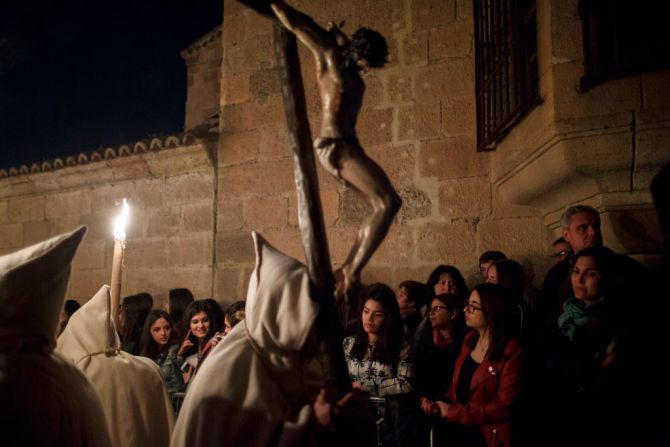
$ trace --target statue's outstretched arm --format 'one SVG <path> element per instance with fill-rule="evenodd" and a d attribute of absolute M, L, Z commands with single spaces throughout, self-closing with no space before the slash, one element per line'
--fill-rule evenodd
<path fill-rule="evenodd" d="M 279 20 L 289 31 L 293 32 L 300 41 L 307 46 L 318 59 L 322 58 L 325 52 L 329 50 L 334 50 L 336 46 L 335 39 L 333 39 L 329 32 L 316 23 L 312 18 L 290 6 L 280 0 L 272 0 L 270 6 Z"/>
<path fill-rule="evenodd" d="M 327 23 L 326 29 L 335 37 L 338 46 L 344 46 L 349 44 L 350 40 L 348 36 L 343 32 L 342 33 L 341 28 L 344 24 L 344 20 L 338 25 L 331 21 Z"/>

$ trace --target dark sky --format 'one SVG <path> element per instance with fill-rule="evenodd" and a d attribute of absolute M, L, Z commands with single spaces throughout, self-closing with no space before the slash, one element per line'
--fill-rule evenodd
<path fill-rule="evenodd" d="M 42 0 L 0 0 L 0 167 L 10 167 L 65 155 L 133 142 L 154 134 L 179 133 L 183 128 L 186 88 L 186 68 L 179 52 L 222 22 L 223 0 L 152 0 L 74 1 Z"/>

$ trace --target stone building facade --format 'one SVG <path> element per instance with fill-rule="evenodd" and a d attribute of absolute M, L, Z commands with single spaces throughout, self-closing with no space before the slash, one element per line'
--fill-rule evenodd
<path fill-rule="evenodd" d="M 388 236 L 363 273 L 363 281 L 384 281 L 394 286 L 404 279 L 424 280 L 437 263 L 455 264 L 473 286 L 478 278 L 477 256 L 485 250 L 498 249 L 523 263 L 538 286 L 551 262 L 548 256 L 551 243 L 559 233 L 558 218 L 567 205 L 587 202 L 601 211 L 605 244 L 616 250 L 651 262 L 660 249 L 661 237 L 648 188 L 652 175 L 670 159 L 670 72 L 663 71 L 608 81 L 583 93 L 578 87 L 583 70 L 582 34 L 577 1 L 536 0 L 540 103 L 489 152 L 476 151 L 475 61 L 472 0 L 304 0 L 290 2 L 320 22 L 345 20 L 348 33 L 363 25 L 382 31 L 389 43 L 390 61 L 385 68 L 366 74 L 367 91 L 357 130 L 365 151 L 384 168 L 405 202 Z M 32 166 L 0 171 L 0 252 L 6 252 L 85 222 L 90 231 L 76 259 L 69 294 L 84 301 L 109 279 L 112 245 L 110 224 L 117 200 L 128 196 L 134 211 L 129 236 L 122 294 L 148 291 L 163 300 L 169 287 L 190 287 L 199 297 L 212 296 L 226 303 L 243 296 L 254 261 L 250 231 L 257 230 L 275 246 L 298 259 L 304 259 L 298 228 L 293 170 L 272 43 L 272 24 L 232 0 L 224 0 L 224 24 L 182 52 L 190 73 L 185 122 L 186 135 L 60 160 L 60 166 Z M 345 259 L 360 223 L 369 210 L 356 194 L 344 188 L 318 167 L 321 193 L 333 265 L 338 266 Z M 319 104 L 311 55 L 300 45 L 303 75 L 313 133 L 318 132 Z"/>
<path fill-rule="evenodd" d="M 89 155 L 81 154 L 78 160 L 73 159 L 61 166 L 61 160 L 33 167 L 33 172 L 21 173 L 0 179 L 0 252 L 5 253 L 72 229 L 81 224 L 88 226 L 88 232 L 74 260 L 68 295 L 82 302 L 86 301 L 104 284 L 110 284 L 113 246 L 113 220 L 120 211 L 121 198 L 127 197 L 132 208 L 128 229 L 122 295 L 145 290 L 162 297 L 168 288 L 187 283 L 198 296 L 211 296 L 214 233 L 215 175 L 211 159 L 215 146 L 176 137 L 153 140 Z"/>

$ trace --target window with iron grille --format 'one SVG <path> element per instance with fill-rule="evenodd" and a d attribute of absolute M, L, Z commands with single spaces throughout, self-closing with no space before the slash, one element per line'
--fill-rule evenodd
<path fill-rule="evenodd" d="M 667 29 L 667 23 L 670 12 L 670 3 L 666 0 L 581 0 L 580 5 L 580 13 L 583 28 L 585 73 L 581 80 L 581 87 L 584 91 L 607 80 L 659 70 L 670 68 L 670 34 Z"/>
<path fill-rule="evenodd" d="M 477 123 L 477 147 L 479 151 L 494 150 L 497 142 L 540 101 L 538 94 L 537 45 L 536 7 L 535 0 L 474 0 L 476 77 Z"/>

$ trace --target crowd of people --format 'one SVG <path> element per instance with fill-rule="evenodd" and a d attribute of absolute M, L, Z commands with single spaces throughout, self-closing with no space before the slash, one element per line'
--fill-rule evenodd
<path fill-rule="evenodd" d="M 122 350 L 131 354 L 150 358 L 159 366 L 169 394 L 177 407 L 191 378 L 200 364 L 212 348 L 245 317 L 244 301 L 236 301 L 224 311 L 216 300 L 210 298 L 196 300 L 188 288 L 176 288 L 169 291 L 168 300 L 164 309 L 153 308 L 153 298 L 148 292 L 124 297 L 119 307 L 119 325 L 118 330 Z M 61 318 L 60 326 L 64 327 L 67 323 L 65 316 L 71 316 L 76 309 L 73 300 L 67 300 Z"/>
<path fill-rule="evenodd" d="M 555 264 L 546 277 L 541 291 L 532 287 L 521 264 L 499 251 L 486 251 L 479 259 L 481 282 L 469 289 L 461 272 L 453 265 L 438 265 L 424 282 L 412 279 L 401 282 L 395 291 L 382 282 L 362 287 L 357 300 L 348 302 L 342 323 L 346 333 L 342 347 L 352 385 L 376 403 L 369 408 L 383 418 L 378 434 L 380 446 L 438 445 L 461 446 L 534 445 L 561 446 L 597 445 L 603 426 L 592 412 L 600 403 L 602 377 L 616 354 L 616 341 L 629 322 L 629 310 L 650 283 L 648 272 L 637 261 L 617 254 L 603 245 L 598 211 L 590 207 L 579 205 L 568 208 L 562 217 L 563 237 L 553 242 Z M 123 350 L 152 359 L 158 365 L 170 396 L 181 397 L 211 350 L 244 318 L 245 301 L 237 301 L 224 311 L 215 299 L 195 299 L 189 289 L 172 289 L 165 309 L 154 309 L 151 295 L 144 293 L 123 298 L 119 311 L 119 332 Z"/>
<path fill-rule="evenodd" d="M 590 206 L 577 205 L 567 209 L 562 218 L 563 236 L 553 243 L 555 264 L 546 277 L 542 290 L 535 289 L 528 281 L 522 265 L 499 251 L 487 251 L 480 256 L 481 283 L 469 290 L 459 268 L 451 265 L 438 265 L 424 283 L 413 280 L 402 281 L 395 293 L 384 284 L 374 284 L 364 289 L 349 320 L 344 323 L 349 335 L 344 341 L 344 349 L 352 385 L 375 398 L 384 398 L 386 426 L 381 439 L 387 445 L 428 445 L 429 439 L 436 445 L 464 446 L 531 445 L 565 446 L 596 445 L 604 437 L 593 413 L 605 372 L 615 356 L 616 341 L 631 322 L 630 309 L 646 296 L 651 276 L 636 260 L 617 254 L 603 245 L 598 212 Z"/>

